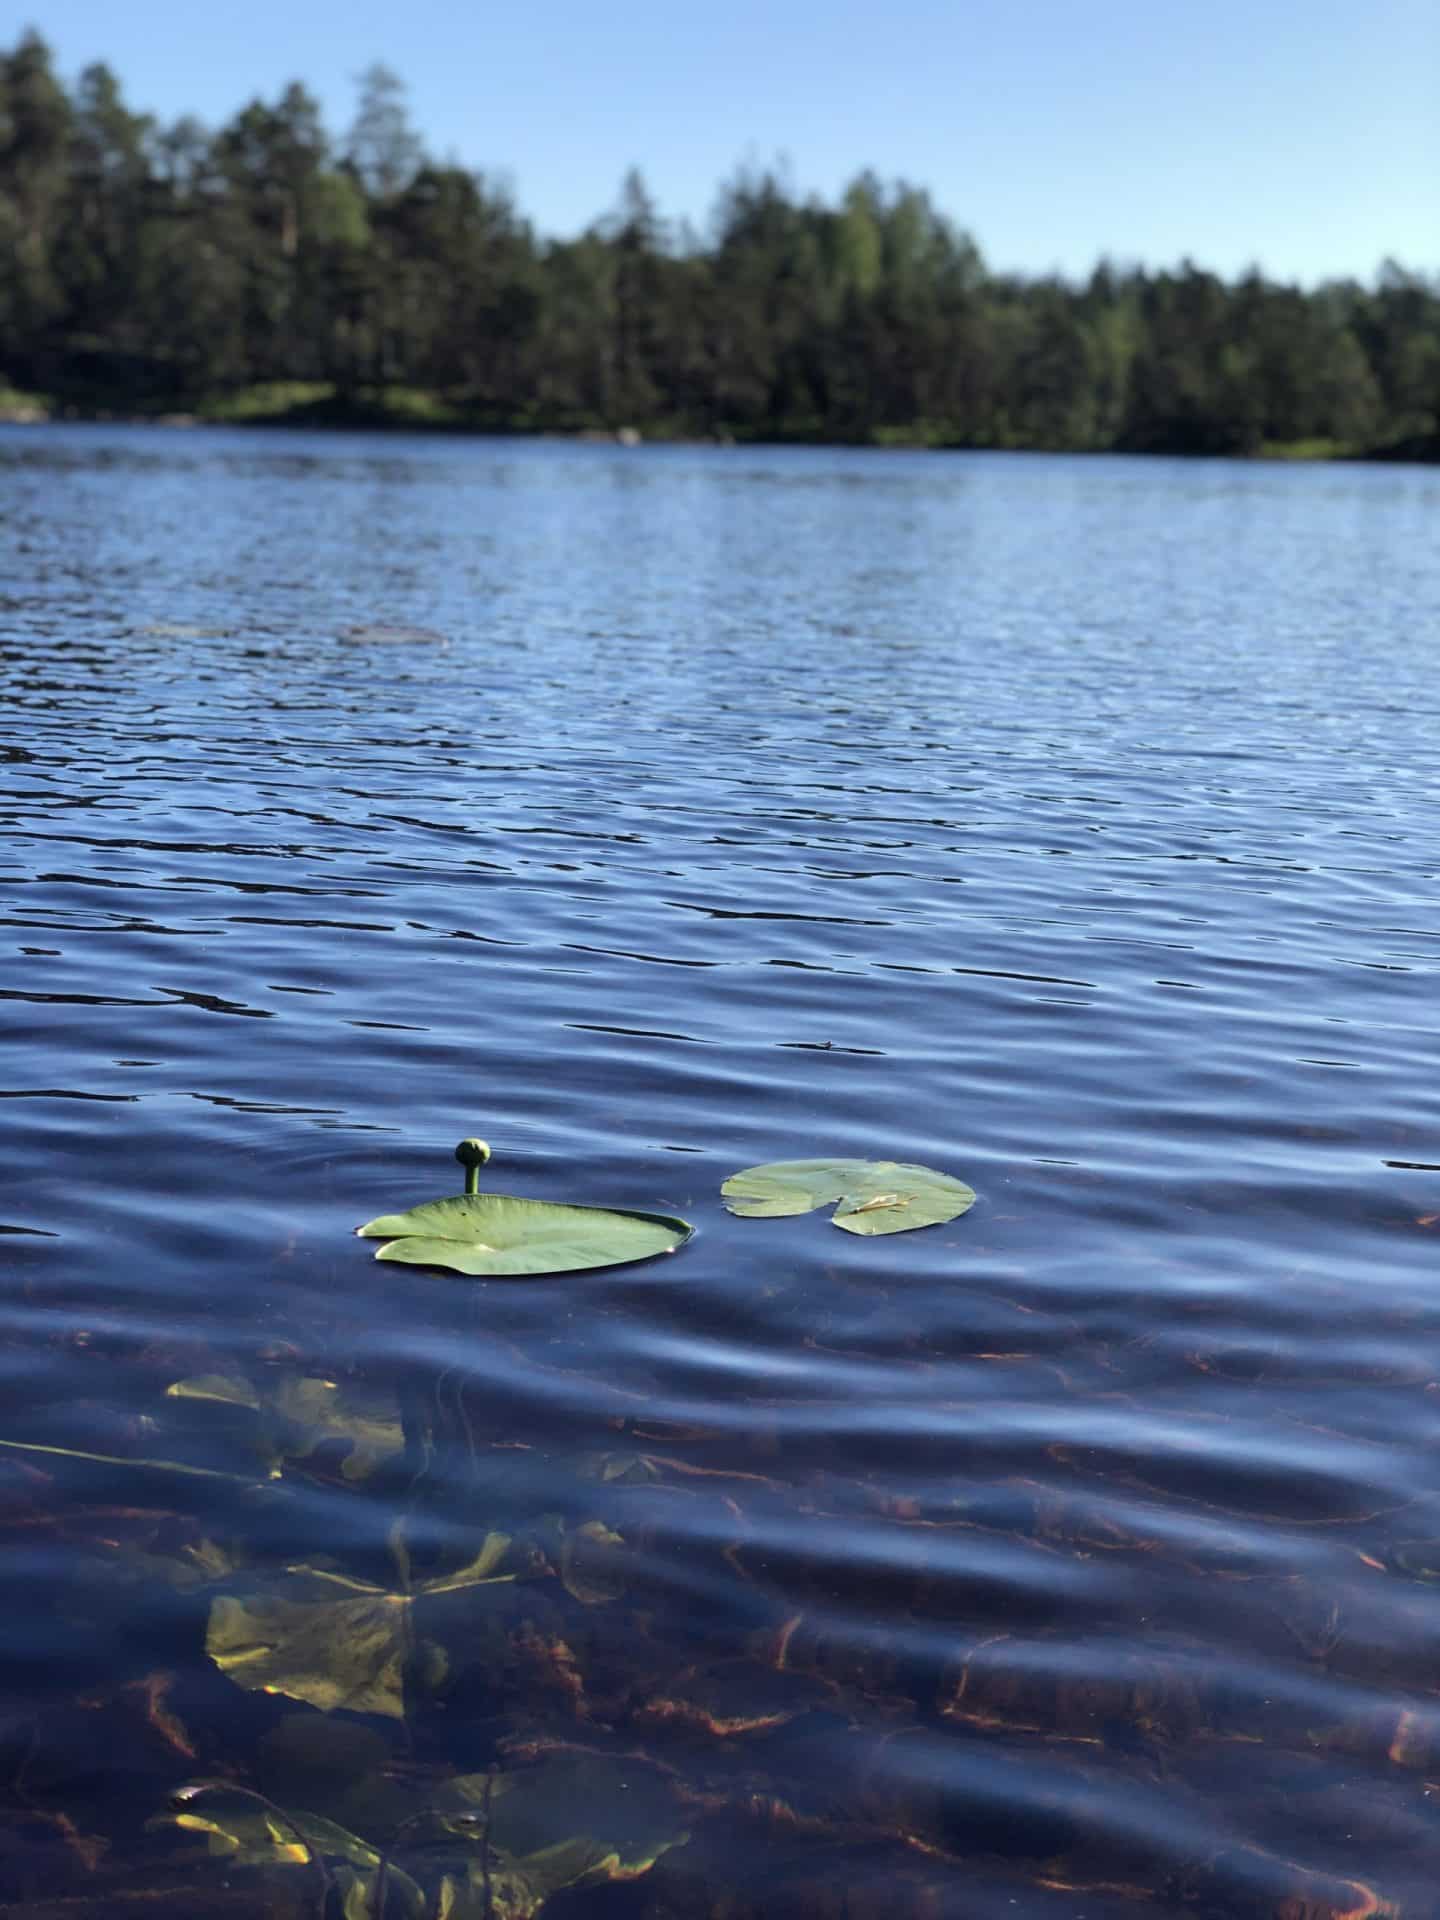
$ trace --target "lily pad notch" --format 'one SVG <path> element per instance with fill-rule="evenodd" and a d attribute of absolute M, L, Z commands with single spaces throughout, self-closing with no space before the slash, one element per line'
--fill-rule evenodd
<path fill-rule="evenodd" d="M 853 1159 L 817 1159 L 764 1164 L 738 1172 L 724 1182 L 721 1190 L 728 1211 L 746 1217 L 777 1217 L 801 1214 L 833 1203 L 832 1225 L 863 1237 L 883 1235 L 946 1223 L 968 1211 L 977 1198 L 974 1190 L 958 1178 L 921 1165 Z"/>
<path fill-rule="evenodd" d="M 681 1218 L 660 1213 L 561 1203 L 479 1191 L 479 1171 L 491 1158 L 489 1145 L 473 1137 L 460 1141 L 454 1156 L 465 1168 L 465 1193 L 421 1204 L 403 1213 L 376 1217 L 355 1229 L 358 1236 L 386 1241 L 376 1253 L 377 1260 L 440 1268 L 470 1276 L 539 1276 L 629 1264 L 671 1253 L 691 1239 L 695 1228 Z"/>

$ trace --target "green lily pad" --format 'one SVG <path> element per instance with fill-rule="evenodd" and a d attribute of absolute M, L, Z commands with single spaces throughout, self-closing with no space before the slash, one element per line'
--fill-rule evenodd
<path fill-rule="evenodd" d="M 411 1592 L 395 1592 L 324 1568 L 292 1566 L 278 1589 L 242 1599 L 226 1595 L 214 1600 L 209 1621 L 205 1650 L 217 1666 L 242 1688 L 295 1698 L 328 1712 L 338 1709 L 404 1719 L 406 1668 L 425 1647 L 415 1636 L 414 1608 L 418 1600 L 514 1580 L 513 1573 L 495 1573 L 511 1542 L 506 1534 L 490 1533 L 476 1559 L 457 1572 L 428 1581 Z"/>
<path fill-rule="evenodd" d="M 977 1198 L 973 1189 L 957 1178 L 920 1165 L 852 1159 L 819 1159 L 772 1163 L 743 1170 L 723 1182 L 722 1191 L 728 1211 L 746 1217 L 776 1217 L 800 1214 L 836 1202 L 832 1224 L 846 1231 L 867 1236 L 889 1234 L 948 1222 L 966 1212 Z"/>
<path fill-rule="evenodd" d="M 551 1202 L 509 1195 L 478 1192 L 478 1166 L 490 1156 L 483 1142 L 465 1141 L 456 1152 L 468 1168 L 467 1193 L 424 1203 L 403 1213 L 376 1217 L 355 1229 L 359 1236 L 387 1241 L 375 1254 L 378 1260 L 441 1268 L 468 1275 L 538 1275 L 587 1270 L 637 1262 L 672 1252 L 690 1238 L 694 1228 L 676 1216 Z"/>

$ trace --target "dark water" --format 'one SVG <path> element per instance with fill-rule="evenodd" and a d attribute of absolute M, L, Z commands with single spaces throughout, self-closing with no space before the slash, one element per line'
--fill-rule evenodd
<path fill-rule="evenodd" d="M 3 435 L 3 1368 L 0 1477 L 2 1901 L 7 1913 L 313 1914 L 366 1911 L 378 1848 L 396 1847 L 388 1911 L 609 1920 L 1112 1920 L 1173 1912 L 1289 1920 L 1440 1911 L 1440 1115 L 1438 1111 L 1440 478 L 1426 471 L 493 444 L 71 429 Z M 585 1276 L 479 1283 L 372 1263 L 355 1223 L 455 1187 L 454 1140 L 488 1136 L 496 1185 L 541 1196 L 681 1211 L 701 1230 L 675 1260 Z M 825 1154 L 912 1159 L 961 1173 L 981 1197 L 954 1225 L 881 1240 L 722 1212 L 720 1180 L 752 1162 Z"/>

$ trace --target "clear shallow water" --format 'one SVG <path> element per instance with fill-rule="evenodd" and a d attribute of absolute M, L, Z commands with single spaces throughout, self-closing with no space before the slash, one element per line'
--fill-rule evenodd
<path fill-rule="evenodd" d="M 205 1859 L 203 1834 L 148 1823 L 183 1782 L 222 1777 L 381 1846 L 452 1782 L 491 1770 L 549 1842 L 606 1821 L 615 1786 L 657 1802 L 668 1848 L 648 1876 L 554 1893 L 549 1916 L 1241 1916 L 1431 1915 L 1440 1858 L 1440 1160 L 1436 1059 L 1438 477 L 1419 470 L 591 447 L 68 428 L 1 436 L 3 1202 L 1 1459 L 6 1900 L 38 1915 L 178 1897 L 195 1913 L 316 1911 L 307 1868 Z M 675 1261 L 568 1279 L 478 1283 L 373 1265 L 353 1225 L 459 1184 L 449 1150 L 468 1131 L 491 1140 L 497 1188 L 683 1212 L 701 1231 Z M 719 1210 L 719 1182 L 742 1165 L 819 1153 L 917 1160 L 962 1173 L 981 1200 L 950 1228 L 860 1242 L 810 1218 L 744 1222 Z M 318 1711 L 316 1687 L 356 1683 L 354 1616 L 323 1613 L 326 1574 L 404 1594 L 471 1562 L 501 1532 L 513 1580 L 415 1600 L 382 1712 Z M 267 1623 L 309 1694 L 265 1692 L 215 1662 L 217 1617 L 249 1648 Z M 416 1824 L 400 1851 L 427 1900 L 477 1852 Z M 533 1910 L 529 1893 L 472 1884 L 467 1913 Z M 221 1376 L 260 1413 L 166 1391 Z"/>

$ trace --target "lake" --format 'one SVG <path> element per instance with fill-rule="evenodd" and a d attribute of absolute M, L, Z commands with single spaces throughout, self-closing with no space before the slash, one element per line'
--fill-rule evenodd
<path fill-rule="evenodd" d="M 1072 1920 L 1309 1920 L 1433 1914 L 1440 1867 L 1440 760 L 1440 474 L 1422 469 L 843 451 L 674 448 L 82 426 L 1 430 L 4 1000 L 0 1485 L 6 1913 L 64 1915 L 439 1914 L 473 1920 Z M 542 1198 L 681 1213 L 699 1231 L 668 1260 L 537 1280 L 470 1279 L 374 1261 L 357 1223 L 460 1188 L 456 1140 L 490 1141 L 489 1186 Z M 719 1185 L 754 1163 L 832 1155 L 924 1163 L 969 1180 L 978 1203 L 949 1225 L 868 1240 L 807 1217 L 733 1218 Z"/>

